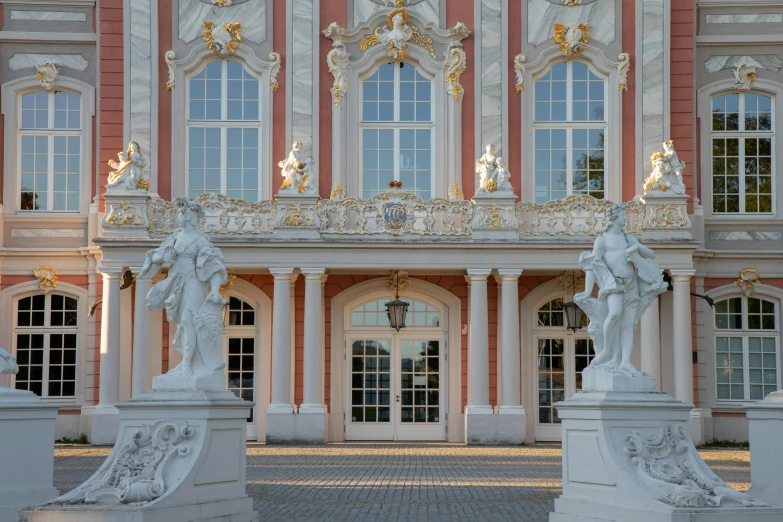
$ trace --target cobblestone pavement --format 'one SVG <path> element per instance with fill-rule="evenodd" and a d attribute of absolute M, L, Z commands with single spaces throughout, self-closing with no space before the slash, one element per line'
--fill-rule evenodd
<path fill-rule="evenodd" d="M 540 444 L 506 447 L 482 447 L 445 444 L 334 444 L 319 446 L 269 446 L 249 442 L 247 454 L 247 486 L 263 521 L 437 521 L 546 521 L 555 499 L 561 492 L 561 450 L 559 444 Z M 109 454 L 110 448 L 58 445 L 55 450 L 55 486 L 64 493 L 88 478 Z M 749 488 L 749 452 L 745 450 L 708 449 L 700 451 L 705 460 L 719 476 L 740 490 Z"/>

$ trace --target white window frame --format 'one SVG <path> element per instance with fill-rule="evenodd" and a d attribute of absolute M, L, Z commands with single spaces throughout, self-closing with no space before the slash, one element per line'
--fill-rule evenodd
<path fill-rule="evenodd" d="M 607 163 L 606 159 L 613 146 L 606 138 L 608 134 L 609 123 L 607 119 L 607 93 L 609 88 L 607 77 L 595 69 L 589 62 L 573 60 L 565 61 L 561 60 L 550 63 L 548 68 L 534 79 L 532 90 L 535 91 L 535 84 L 558 63 L 567 63 L 566 86 L 566 121 L 536 121 L 535 116 L 535 92 L 533 93 L 534 103 L 533 119 L 531 121 L 533 128 L 533 152 L 535 156 L 535 130 L 566 130 L 566 168 L 567 178 L 566 197 L 574 196 L 573 185 L 573 130 L 604 130 L 604 167 L 603 171 L 604 183 L 604 200 L 606 196 L 610 173 L 606 170 Z M 604 117 L 603 121 L 588 120 L 584 121 L 573 121 L 573 65 L 575 63 L 582 63 L 587 66 L 588 70 L 604 81 Z M 531 201 L 535 201 L 535 170 L 533 176 L 534 189 L 532 193 Z M 549 192 L 552 192 L 551 186 Z"/>
<path fill-rule="evenodd" d="M 762 295 L 753 295 L 749 297 L 739 294 L 730 294 L 719 298 L 715 302 L 737 298 L 741 298 L 741 329 L 717 329 L 715 309 L 711 309 L 712 313 L 712 323 L 714 333 L 712 337 L 712 359 L 715 366 L 713 376 L 715 383 L 713 388 L 716 399 L 719 403 L 734 404 L 742 404 L 748 402 L 758 402 L 750 397 L 749 337 L 771 337 L 775 338 L 776 372 L 776 390 L 780 389 L 781 383 L 780 330 L 780 303 L 777 299 Z M 717 392 L 717 372 L 719 368 L 717 362 L 717 350 L 716 341 L 717 337 L 734 338 L 742 339 L 743 381 L 743 399 L 719 399 Z M 747 304 L 750 297 L 771 302 L 775 305 L 775 330 L 758 329 L 752 330 L 748 328 L 748 308 Z"/>
<path fill-rule="evenodd" d="M 712 94 L 710 98 L 710 116 L 712 112 L 712 100 L 717 97 L 733 94 L 739 94 L 738 107 L 738 117 L 741 129 L 734 131 L 713 131 L 712 126 L 712 117 L 702 123 L 706 123 L 710 137 L 709 144 L 709 162 L 705 164 L 708 168 L 707 175 L 710 181 L 710 193 L 709 204 L 710 212 L 716 216 L 745 216 L 762 217 L 775 215 L 775 207 L 776 199 L 775 195 L 776 175 L 775 163 L 776 151 L 775 128 L 776 124 L 775 107 L 776 98 L 772 94 L 753 91 L 741 92 L 735 90 L 721 92 Z M 745 138 L 756 139 L 769 138 L 771 142 L 772 159 L 771 164 L 771 212 L 749 212 L 745 210 L 745 146 Z M 713 202 L 712 183 L 713 174 L 712 169 L 712 139 L 738 139 L 739 204 L 740 212 L 714 212 Z M 751 131 L 743 130 L 745 125 L 745 98 L 747 94 L 753 94 L 771 97 L 771 131 Z"/>
<path fill-rule="evenodd" d="M 521 192 L 523 199 L 534 200 L 535 190 L 535 128 L 542 128 L 587 128 L 605 128 L 604 151 L 604 200 L 621 201 L 623 179 L 621 165 L 622 95 L 622 91 L 615 87 L 619 84 L 618 69 L 619 62 L 608 59 L 603 53 L 588 43 L 579 57 L 564 57 L 558 46 L 545 49 L 534 61 L 528 64 L 525 70 L 524 84 L 530 87 L 522 91 L 521 121 L 530 123 L 522 126 L 521 144 L 523 171 Z M 571 60 L 586 63 L 592 72 L 606 81 L 605 92 L 604 121 L 594 127 L 590 122 L 535 122 L 535 82 L 557 63 Z M 569 187 L 571 183 L 571 165 L 572 153 L 569 133 L 568 151 L 569 169 Z M 567 99 L 569 104 L 567 109 L 570 116 L 571 87 L 569 82 Z"/>
<path fill-rule="evenodd" d="M 697 101 L 697 116 L 700 121 L 700 131 L 699 142 L 701 150 L 700 157 L 703 175 L 700 176 L 701 198 L 705 220 L 711 224 L 732 225 L 746 225 L 750 222 L 767 222 L 779 216 L 777 202 L 782 196 L 783 184 L 776 182 L 776 173 L 783 171 L 783 154 L 776 154 L 776 141 L 773 137 L 772 148 L 773 153 L 772 164 L 772 213 L 713 213 L 712 172 L 712 100 L 714 96 L 739 92 L 736 87 L 736 81 L 732 78 L 710 84 L 698 90 Z M 778 101 L 783 93 L 783 84 L 757 77 L 750 93 L 766 95 L 772 98 L 773 117 L 771 134 L 776 137 L 783 134 L 783 119 L 774 116 Z M 726 133 L 726 137 L 733 137 L 737 134 L 745 134 L 741 137 L 763 137 L 759 131 L 744 132 L 730 131 L 717 131 Z M 725 137 L 721 134 L 714 137 Z"/>
<path fill-rule="evenodd" d="M 411 121 L 400 121 L 400 67 L 394 67 L 394 121 L 364 121 L 363 116 L 363 83 L 379 70 L 381 66 L 389 62 L 378 62 L 374 68 L 369 73 L 362 76 L 360 82 L 359 92 L 361 112 L 359 123 L 360 130 L 392 130 L 394 134 L 394 181 L 400 181 L 400 130 L 431 130 L 430 153 L 430 173 L 431 178 L 430 185 L 431 199 L 434 199 L 434 174 L 435 166 L 432 160 L 435 153 L 433 147 L 435 128 L 434 115 L 432 111 L 432 92 L 434 88 L 434 78 L 425 71 L 421 71 L 416 65 L 410 62 L 404 62 L 414 66 L 416 71 L 429 81 L 431 90 L 430 99 L 430 114 L 431 118 L 429 122 Z M 363 181 L 363 164 L 361 156 L 364 151 L 363 132 L 359 132 L 360 161 L 359 166 L 358 194 L 362 197 L 364 192 Z M 384 188 L 379 186 L 379 193 L 387 192 Z M 405 185 L 402 190 L 406 190 Z M 412 187 L 407 187 L 408 191 Z M 391 62 L 395 64 L 399 62 Z"/>
<path fill-rule="evenodd" d="M 79 206 L 78 211 L 21 210 L 21 141 L 20 137 L 21 111 L 21 95 L 42 89 L 37 77 L 31 76 L 7 82 L 0 86 L 1 107 L 4 118 L 4 163 L 5 181 L 3 189 L 3 214 L 7 216 L 14 215 L 25 217 L 21 219 L 56 219 L 60 223 L 86 222 L 95 186 L 98 182 L 92 162 L 92 140 L 93 117 L 95 113 L 95 99 L 94 88 L 85 83 L 71 78 L 60 76 L 53 90 L 70 92 L 81 96 L 80 137 L 81 135 L 80 164 L 81 168 Z M 25 130 L 25 134 L 39 133 L 54 136 L 51 130 Z M 72 130 L 52 131 L 58 135 L 71 135 Z M 53 177 L 50 171 L 48 182 L 50 188 L 53 184 Z M 53 168 L 50 161 L 49 171 Z"/>
<path fill-rule="evenodd" d="M 261 388 L 259 370 L 259 359 L 262 355 L 260 352 L 259 326 L 260 316 L 258 309 L 251 300 L 239 293 L 228 291 L 224 297 L 228 302 L 232 297 L 240 300 L 253 309 L 254 320 L 253 325 L 229 325 L 230 308 L 226 307 L 226 315 L 223 332 L 223 352 L 224 360 L 228 365 L 228 346 L 230 338 L 237 338 L 241 339 L 252 338 L 254 342 L 254 363 L 253 374 L 254 378 L 253 387 L 253 401 L 257 404 L 253 406 L 253 418 L 252 422 L 248 422 L 248 436 L 254 439 L 253 435 L 256 435 L 255 428 L 258 421 L 258 395 Z M 227 385 L 230 371 L 227 365 L 226 372 Z"/>
<path fill-rule="evenodd" d="M 175 85 L 172 89 L 172 161 L 171 165 L 172 179 L 172 196 L 183 196 L 188 194 L 189 174 L 188 130 L 191 125 L 203 127 L 232 127 L 247 128 L 253 125 L 259 129 L 259 144 L 258 201 L 272 200 L 273 183 L 278 177 L 274 168 L 276 164 L 272 157 L 273 88 L 270 84 L 270 72 L 273 67 L 273 62 L 261 60 L 245 46 L 240 45 L 236 52 L 228 56 L 216 56 L 205 46 L 196 49 L 184 59 L 174 61 L 177 75 Z M 238 62 L 253 76 L 259 79 L 259 122 L 230 122 L 219 120 L 189 121 L 189 80 L 209 63 L 220 60 L 232 60 Z M 221 185 L 225 194 L 225 174 L 226 142 L 224 129 L 221 150 Z M 224 84 L 223 95 L 227 92 Z M 225 115 L 225 106 L 221 109 Z"/>

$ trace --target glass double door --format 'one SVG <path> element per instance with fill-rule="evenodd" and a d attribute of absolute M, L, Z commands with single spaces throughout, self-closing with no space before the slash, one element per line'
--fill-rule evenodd
<path fill-rule="evenodd" d="M 540 336 L 536 337 L 537 349 L 537 418 L 535 428 L 535 439 L 545 441 L 561 440 L 561 430 L 560 421 L 554 404 L 573 396 L 582 386 L 582 372 L 595 357 L 592 339 L 570 335 L 565 336 Z"/>
<path fill-rule="evenodd" d="M 346 440 L 446 440 L 446 356 L 444 339 L 440 336 L 366 335 L 348 337 L 346 358 L 347 394 L 345 436 Z"/>

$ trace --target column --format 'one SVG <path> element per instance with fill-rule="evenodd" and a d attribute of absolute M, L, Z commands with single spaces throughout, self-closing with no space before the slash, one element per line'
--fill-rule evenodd
<path fill-rule="evenodd" d="M 121 271 L 112 272 L 101 271 L 103 279 L 103 296 L 101 322 L 99 398 L 99 407 L 113 407 L 118 400 L 119 394 L 119 378 L 120 372 L 119 355 L 120 335 L 120 283 Z"/>
<path fill-rule="evenodd" d="M 137 278 L 135 284 L 135 300 L 134 309 L 132 377 L 131 387 L 132 397 L 136 397 L 141 391 L 149 389 L 151 380 L 150 371 L 150 352 L 151 346 L 149 333 L 152 329 L 152 312 L 146 307 L 146 297 L 152 285 L 151 279 L 145 279 Z"/>
<path fill-rule="evenodd" d="M 693 373 L 691 317 L 690 279 L 694 271 L 677 271 L 671 270 L 673 288 L 673 348 L 674 398 L 687 403 L 693 403 Z"/>
<path fill-rule="evenodd" d="M 492 408 L 489 403 L 489 366 L 488 343 L 488 321 L 487 280 L 491 270 L 487 269 L 468 269 L 468 273 L 470 284 L 470 341 L 468 374 L 469 382 L 469 393 L 466 414 L 493 414 Z"/>
<path fill-rule="evenodd" d="M 502 394 L 502 403 L 499 407 L 499 414 L 525 413 L 520 402 L 520 377 L 521 367 L 520 363 L 519 316 L 518 279 L 522 272 L 519 268 L 508 270 L 497 270 L 501 279 L 502 295 L 500 306 L 500 312 L 502 328 L 501 344 L 500 348 L 502 356 L 501 378 Z"/>
<path fill-rule="evenodd" d="M 655 378 L 656 382 L 656 390 L 661 391 L 661 336 L 660 327 L 659 298 L 656 297 L 641 318 L 640 330 L 641 346 L 641 371 Z"/>
<path fill-rule="evenodd" d="M 271 402 L 266 413 L 293 413 L 293 405 L 290 399 L 291 367 L 291 292 L 290 285 L 293 272 L 293 268 L 276 268 L 269 271 L 274 277 L 274 289 L 272 335 L 272 387 Z"/>
<path fill-rule="evenodd" d="M 323 329 L 322 282 L 325 278 L 325 268 L 302 268 L 301 271 L 305 278 L 304 338 L 303 397 L 303 403 L 299 409 L 299 413 L 325 413 L 325 406 L 323 398 L 323 367 L 324 351 L 322 333 Z"/>

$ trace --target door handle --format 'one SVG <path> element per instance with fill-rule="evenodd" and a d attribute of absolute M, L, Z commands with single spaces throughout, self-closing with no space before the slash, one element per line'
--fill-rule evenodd
<path fill-rule="evenodd" d="M 396 402 L 398 402 L 399 404 L 400 400 L 400 396 L 398 395 L 396 395 Z"/>

